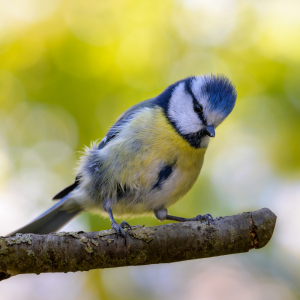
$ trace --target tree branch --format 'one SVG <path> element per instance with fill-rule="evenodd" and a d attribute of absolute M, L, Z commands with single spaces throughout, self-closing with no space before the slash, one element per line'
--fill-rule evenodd
<path fill-rule="evenodd" d="M 93 269 L 137 265 L 142 265 L 173 262 L 246 252 L 253 248 L 257 249 L 265 246 L 271 238 L 275 227 L 276 217 L 269 209 L 264 208 L 257 211 L 244 213 L 237 215 L 217 218 L 209 225 L 195 221 L 191 222 L 170 224 L 153 227 L 146 227 L 136 226 L 126 233 L 126 239 L 116 236 L 113 229 L 97 232 L 64 232 L 52 233 L 47 235 L 19 234 L 13 237 L 0 237 L 0 281 L 15 275 L 28 273 L 65 272 L 87 271 Z"/>

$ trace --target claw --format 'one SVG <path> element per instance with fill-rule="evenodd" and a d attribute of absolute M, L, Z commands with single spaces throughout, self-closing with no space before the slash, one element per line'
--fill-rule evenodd
<path fill-rule="evenodd" d="M 131 229 L 131 228 L 130 224 L 125 221 L 122 221 L 120 225 L 122 228 L 127 228 Z"/>
<path fill-rule="evenodd" d="M 202 224 L 203 219 L 205 221 L 207 221 L 208 225 L 210 225 L 212 220 L 213 220 L 213 218 L 211 214 L 206 214 L 204 215 L 199 215 L 194 218 L 196 221 L 200 221 Z"/>
<path fill-rule="evenodd" d="M 124 237 L 125 237 L 125 233 L 123 229 L 120 224 L 116 223 L 117 222 L 113 223 L 112 221 L 111 226 L 111 228 L 115 230 L 118 237 L 118 235 L 120 235 Z"/>
<path fill-rule="evenodd" d="M 122 229 L 126 227 L 130 229 L 131 229 L 131 227 L 127 222 L 123 221 L 121 224 L 115 223 L 117 222 L 112 222 L 111 224 L 111 228 L 115 230 L 117 234 L 117 236 L 121 235 L 122 236 L 125 238 L 125 231 Z"/>

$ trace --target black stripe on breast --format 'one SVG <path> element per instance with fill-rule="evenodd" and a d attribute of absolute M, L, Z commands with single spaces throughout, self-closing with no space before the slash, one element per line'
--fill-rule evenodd
<path fill-rule="evenodd" d="M 167 165 L 162 168 L 158 175 L 158 179 L 156 183 L 153 185 L 152 190 L 158 188 L 156 189 L 161 189 L 162 187 L 162 185 L 172 173 L 174 169 L 174 164 L 170 165 Z"/>

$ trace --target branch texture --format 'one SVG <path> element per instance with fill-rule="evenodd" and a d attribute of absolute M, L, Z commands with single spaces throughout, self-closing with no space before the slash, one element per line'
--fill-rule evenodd
<path fill-rule="evenodd" d="M 15 275 L 28 273 L 65 272 L 87 271 L 91 269 L 150 264 L 166 263 L 246 252 L 253 248 L 257 249 L 265 246 L 271 238 L 275 227 L 276 217 L 269 209 L 264 208 L 257 211 L 244 213 L 232 216 L 215 218 L 210 225 L 195 221 L 182 223 L 169 224 L 153 227 L 134 226 L 131 230 L 126 232 L 126 239 L 117 236 L 112 229 L 99 232 L 59 232 L 46 235 L 24 234 L 18 234 L 12 237 L 0 237 L 0 281 Z"/>

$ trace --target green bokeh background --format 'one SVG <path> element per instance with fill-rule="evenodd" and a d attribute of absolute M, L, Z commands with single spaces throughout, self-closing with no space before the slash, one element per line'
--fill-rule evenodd
<path fill-rule="evenodd" d="M 205 73 L 223 73 L 235 83 L 238 93 L 237 105 L 231 115 L 216 131 L 216 138 L 211 141 L 199 179 L 188 195 L 169 210 L 173 214 L 187 217 L 210 212 L 214 216 L 231 214 L 258 209 L 267 206 L 277 214 L 278 220 L 273 240 L 263 249 L 246 254 L 165 265 L 98 270 L 77 274 L 50 274 L 17 276 L 2 283 L 2 299 L 131 299 L 300 299 L 300 244 L 299 240 L 300 180 L 300 2 L 295 0 L 280 1 L 188 0 L 160 1 L 115 0 L 111 1 L 81 0 L 1 0 L 0 6 L 0 230 L 3 235 L 25 224 L 50 206 L 53 195 L 74 180 L 76 162 L 84 146 L 104 136 L 107 130 L 124 110 L 140 101 L 156 96 L 170 84 L 187 76 Z M 67 226 L 65 230 L 101 230 L 110 227 L 109 220 L 85 213 Z M 153 216 L 130 219 L 131 224 L 159 225 Z"/>

